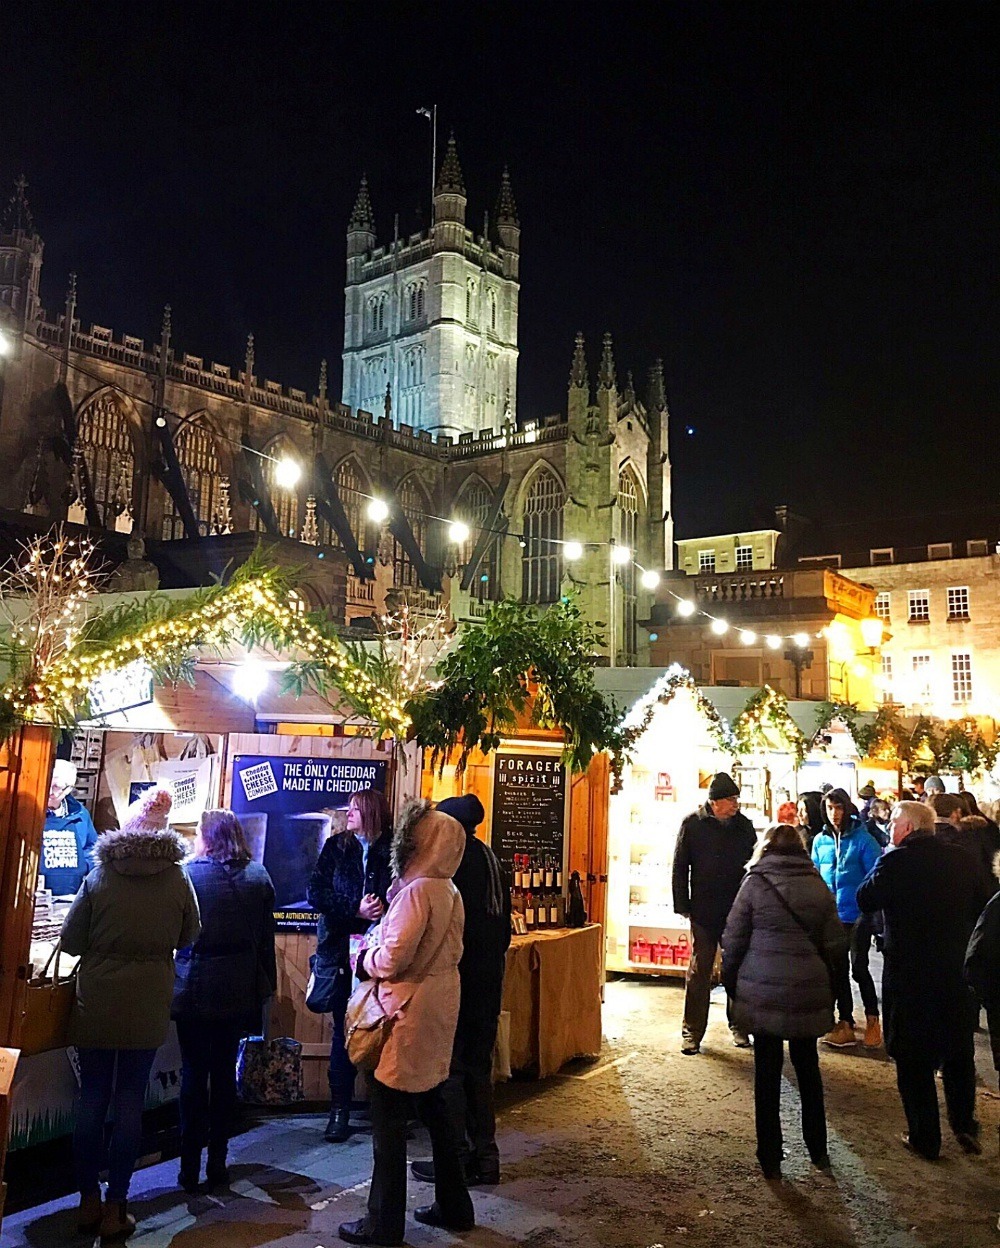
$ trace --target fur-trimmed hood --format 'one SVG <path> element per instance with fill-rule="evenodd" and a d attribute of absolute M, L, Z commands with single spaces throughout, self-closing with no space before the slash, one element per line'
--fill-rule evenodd
<path fill-rule="evenodd" d="M 404 804 L 397 821 L 392 844 L 392 867 L 394 878 L 408 882 L 420 877 L 451 879 L 458 868 L 465 850 L 466 836 L 462 825 L 453 817 L 432 807 L 431 802 L 426 799 L 411 799 Z"/>
<path fill-rule="evenodd" d="M 99 866 L 110 867 L 123 875 L 148 875 L 158 873 L 180 863 L 187 856 L 189 844 L 181 834 L 169 829 L 164 831 L 142 831 L 120 830 L 108 832 L 99 836 L 94 852 L 94 856 Z"/>

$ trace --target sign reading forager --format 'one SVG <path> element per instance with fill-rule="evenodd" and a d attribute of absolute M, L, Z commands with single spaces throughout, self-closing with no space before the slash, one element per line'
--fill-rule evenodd
<path fill-rule="evenodd" d="M 275 886 L 277 927 L 284 930 L 313 930 L 317 919 L 306 900 L 308 882 L 326 837 L 344 825 L 341 815 L 354 792 L 370 788 L 386 792 L 387 761 L 281 756 L 237 755 L 233 759 L 232 808 L 243 826 L 252 856 L 266 867 Z"/>
<path fill-rule="evenodd" d="M 565 798 L 565 767 L 557 755 L 499 753 L 495 754 L 491 845 L 509 876 L 513 872 L 513 855 L 526 855 L 543 862 L 547 857 L 561 869 L 563 858 Z"/>

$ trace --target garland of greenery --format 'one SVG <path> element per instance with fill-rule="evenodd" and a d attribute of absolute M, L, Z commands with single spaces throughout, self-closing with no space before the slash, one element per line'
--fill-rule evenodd
<path fill-rule="evenodd" d="M 673 664 L 633 706 L 621 724 L 631 743 L 646 732 L 650 725 L 657 707 L 667 705 L 679 691 L 684 690 L 692 694 L 698 709 L 706 721 L 707 727 L 720 752 L 731 755 L 736 752 L 736 742 L 732 730 L 713 704 L 703 695 L 689 672 L 678 664 Z"/>
<path fill-rule="evenodd" d="M 507 599 L 494 603 L 477 627 L 466 629 L 457 644 L 437 663 L 434 682 L 407 703 L 415 739 L 431 752 L 431 764 L 443 767 L 457 750 L 456 771 L 463 772 L 474 749 L 486 753 L 498 747 L 502 736 L 513 734 L 520 718 L 529 713 L 532 725 L 560 730 L 565 738 L 564 759 L 576 771 L 586 770 L 596 752 L 608 751 L 615 778 L 619 777 L 631 739 L 622 727 L 619 709 L 596 688 L 593 672 L 595 654 L 601 644 L 600 633 L 584 619 L 575 599 L 561 600 L 542 613 Z"/>
<path fill-rule="evenodd" d="M 798 765 L 804 760 L 809 744 L 789 713 L 787 696 L 766 684 L 751 697 L 735 722 L 733 728 L 738 752 L 741 756 L 758 752 L 766 752 L 773 748 L 768 741 L 766 730 L 771 729 L 787 744 Z"/>

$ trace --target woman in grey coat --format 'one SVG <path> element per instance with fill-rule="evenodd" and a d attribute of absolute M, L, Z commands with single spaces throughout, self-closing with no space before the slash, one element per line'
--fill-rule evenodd
<path fill-rule="evenodd" d="M 787 1039 L 802 1102 L 803 1136 L 813 1164 L 819 1168 L 829 1167 L 823 1090 L 815 1041 L 833 1026 L 833 993 L 829 968 L 843 950 L 845 938 L 833 897 L 814 866 L 798 830 L 786 824 L 769 828 L 753 855 L 727 921 L 723 942 L 723 981 L 733 999 L 733 1020 L 754 1038 L 757 1156 L 766 1179 L 781 1178 L 782 1142 L 779 1108 L 784 1043 Z"/>
<path fill-rule="evenodd" d="M 68 1040 L 79 1049 L 80 1087 L 74 1138 L 74 1154 L 81 1200 L 77 1223 L 82 1231 L 99 1231 L 102 1241 L 123 1239 L 135 1231 L 135 1220 L 127 1211 L 128 1188 L 141 1143 L 141 1117 L 148 1080 L 156 1050 L 167 1039 L 174 982 L 174 950 L 191 944 L 200 931 L 198 904 L 190 883 L 180 865 L 188 850 L 184 838 L 166 827 L 172 796 L 164 789 L 149 789 L 130 807 L 120 830 L 100 836 L 95 851 L 98 867 L 88 874 L 63 923 L 61 949 L 80 958 Z M 107 1203 L 102 1210 L 99 1181 L 102 1164 L 104 1126 L 111 1104 L 114 1118 L 109 1147 Z"/>

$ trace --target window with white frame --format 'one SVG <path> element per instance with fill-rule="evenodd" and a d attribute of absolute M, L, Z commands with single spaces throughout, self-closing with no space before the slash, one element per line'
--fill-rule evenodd
<path fill-rule="evenodd" d="M 952 559 L 953 550 L 952 543 L 939 543 L 937 544 L 929 544 L 927 549 L 929 560 Z"/>
<path fill-rule="evenodd" d="M 947 587 L 948 615 L 948 620 L 968 620 L 970 615 L 969 605 L 969 587 Z"/>
<path fill-rule="evenodd" d="M 699 572 L 702 573 L 714 574 L 716 569 L 716 558 L 715 549 L 699 551 Z"/>
<path fill-rule="evenodd" d="M 876 594 L 874 601 L 874 613 L 880 620 L 889 621 L 891 617 L 891 594 L 887 591 L 881 591 Z"/>
<path fill-rule="evenodd" d="M 884 701 L 892 701 L 893 667 L 892 660 L 892 656 L 883 653 L 881 660 L 882 695 Z"/>
<path fill-rule="evenodd" d="M 908 590 L 908 622 L 928 622 L 930 617 L 929 606 L 929 589 Z"/>
<path fill-rule="evenodd" d="M 967 556 L 972 557 L 979 557 L 988 555 L 989 551 L 989 543 L 984 539 L 973 539 L 966 542 L 967 552 Z"/>
<path fill-rule="evenodd" d="M 932 660 L 931 654 L 926 652 L 915 653 L 911 656 L 913 681 L 912 692 L 914 702 L 921 703 L 929 702 L 931 698 Z"/>
<path fill-rule="evenodd" d="M 736 570 L 752 570 L 753 566 L 753 547 L 749 545 L 737 546 L 735 552 L 735 566 Z"/>
<path fill-rule="evenodd" d="M 954 703 L 963 705 L 969 703 L 972 699 L 972 686 L 971 653 L 967 651 L 953 653 L 951 657 L 952 681 L 952 699 Z"/>
<path fill-rule="evenodd" d="M 894 557 L 894 548 L 874 548 L 870 550 L 870 560 L 873 565 L 879 565 L 892 564 Z"/>

